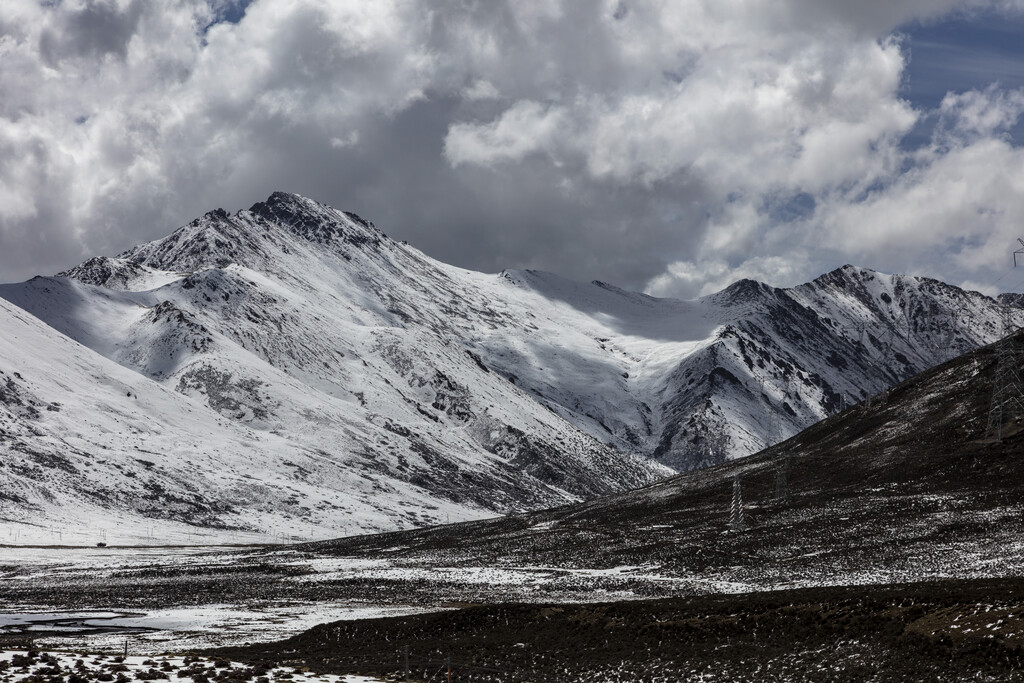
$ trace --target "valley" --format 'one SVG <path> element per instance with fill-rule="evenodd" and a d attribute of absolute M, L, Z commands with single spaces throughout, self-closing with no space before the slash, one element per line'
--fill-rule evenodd
<path fill-rule="evenodd" d="M 418 528 L 565 505 L 647 485 L 672 474 L 737 460 L 783 440 L 916 374 L 1001 337 L 1003 303 L 933 280 L 845 266 L 798 287 L 782 289 L 747 280 L 693 301 L 654 298 L 599 282 L 577 283 L 540 271 L 469 272 L 435 261 L 359 217 L 293 194 L 275 193 L 246 211 L 210 211 L 164 238 L 113 257 L 97 257 L 54 277 L 0 286 L 0 443 L 5 469 L 0 477 L 0 540 L 14 543 L 123 544 L 282 543 Z M 1024 323 L 1024 309 L 1011 307 L 1012 318 Z"/>
<path fill-rule="evenodd" d="M 1008 412 L 999 439 L 987 427 L 999 358 L 1024 356 L 1024 334 L 1000 339 L 1004 316 L 1024 320 L 1015 297 L 995 299 L 923 278 L 892 276 L 848 265 L 789 290 L 745 280 L 697 301 L 658 299 L 601 283 L 579 284 L 533 270 L 484 275 L 448 267 L 390 239 L 365 220 L 297 196 L 278 193 L 246 212 L 210 212 L 167 238 L 51 276 L 0 287 L 0 645 L 12 653 L 42 648 L 79 652 L 190 653 L 236 662 L 224 677 L 287 666 L 305 676 L 450 677 L 457 681 L 738 680 L 903 680 L 915 673 L 936 680 L 1012 680 L 1020 669 L 1024 605 L 1023 416 Z M 217 675 L 215 666 L 183 673 L 195 683 Z"/>
<path fill-rule="evenodd" d="M 1024 433 L 1016 423 L 1001 442 L 985 438 L 988 399 L 998 354 L 989 345 L 901 383 L 871 405 L 857 405 L 756 456 L 674 477 L 647 487 L 570 506 L 483 521 L 289 546 L 209 549 L 4 549 L 23 559 L 4 566 L 5 606 L 22 610 L 98 608 L 155 614 L 200 614 L 219 604 L 244 617 L 229 627 L 188 631 L 180 627 L 132 637 L 132 647 L 152 650 L 228 647 L 218 654 L 242 661 L 275 660 L 334 674 L 396 675 L 400 646 L 434 662 L 450 648 L 473 680 L 659 680 L 681 674 L 715 681 L 759 677 L 769 669 L 778 680 L 801 680 L 830 671 L 835 680 L 899 680 L 917 671 L 931 680 L 956 680 L 972 672 L 984 680 L 1013 680 L 1019 669 L 1024 559 L 1020 458 Z M 745 529 L 730 526 L 733 481 L 741 481 Z M 50 633 L 39 642 L 73 646 L 104 641 Z M 311 618 L 330 622 L 299 633 L 289 629 Z M 1024 352 L 1024 334 L 1005 341 Z M 276 629 L 268 623 L 288 614 Z"/>

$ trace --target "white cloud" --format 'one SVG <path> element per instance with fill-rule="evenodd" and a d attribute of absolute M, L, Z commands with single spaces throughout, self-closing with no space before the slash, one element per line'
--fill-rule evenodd
<path fill-rule="evenodd" d="M 968 291 L 977 291 L 988 296 L 996 297 L 1000 292 L 999 288 L 987 283 L 981 283 L 970 280 L 966 280 L 956 285 Z"/>
<path fill-rule="evenodd" d="M 277 188 L 301 192 L 364 214 L 443 259 L 482 269 L 523 266 L 549 268 L 580 279 L 600 278 L 667 294 L 696 294 L 745 274 L 785 284 L 846 261 L 975 281 L 1015 235 L 1021 215 L 1022 152 L 1006 136 L 1024 110 L 1024 93 L 996 88 L 948 95 L 938 110 L 935 144 L 911 153 L 898 143 L 924 117 L 902 97 L 908 54 L 892 31 L 907 21 L 987 7 L 1020 13 L 1022 2 L 970 0 L 717 0 L 627 0 L 535 2 L 256 0 L 238 24 L 212 23 L 223 9 L 218 3 L 79 0 L 50 5 L 14 0 L 0 18 L 0 280 L 61 269 L 90 254 L 112 252 L 160 235 L 208 208 L 245 206 Z"/>
<path fill-rule="evenodd" d="M 500 97 L 500 93 L 494 85 L 488 81 L 483 79 L 475 80 L 470 86 L 463 89 L 462 93 L 462 97 L 468 100 L 481 100 L 496 99 Z"/>
<path fill-rule="evenodd" d="M 527 101 L 520 101 L 506 111 L 495 121 L 485 124 L 456 124 L 451 126 L 445 141 L 445 155 L 454 166 L 469 163 L 487 166 L 499 162 L 517 161 L 533 152 L 551 149 L 555 143 L 555 138 L 564 117 L 562 109 Z"/>
<path fill-rule="evenodd" d="M 723 260 L 679 261 L 669 264 L 665 271 L 650 282 L 646 292 L 654 296 L 664 296 L 690 299 L 717 292 L 740 279 L 752 279 L 775 286 L 788 286 L 801 276 L 806 264 L 779 256 L 754 256 L 735 265 Z"/>
<path fill-rule="evenodd" d="M 993 136 L 1006 131 L 1016 123 L 1024 111 L 1024 90 L 1015 90 L 1005 91 L 992 84 L 983 91 L 974 90 L 961 93 L 950 92 L 944 97 L 939 109 L 941 133 L 951 137 L 950 143 L 955 144 L 966 139 L 975 139 Z"/>
<path fill-rule="evenodd" d="M 1022 229 L 1020 219 L 1024 214 L 1024 151 L 998 139 L 984 138 L 950 149 L 932 149 L 921 155 L 918 167 L 894 180 L 890 186 L 871 195 L 863 202 L 834 201 L 822 209 L 823 230 L 819 237 L 832 242 L 842 252 L 889 267 L 902 263 L 917 269 L 941 259 L 965 272 L 1001 271 Z"/>
<path fill-rule="evenodd" d="M 946 96 L 941 109 L 942 123 L 931 146 L 906 156 L 913 166 L 909 171 L 890 174 L 886 182 L 856 202 L 841 192 L 821 200 L 812 223 L 795 226 L 785 240 L 809 251 L 822 244 L 854 261 L 871 264 L 881 269 L 927 274 L 946 273 L 955 282 L 956 273 L 975 274 L 962 280 L 974 288 L 991 293 L 997 278 L 1003 287 L 1021 286 L 1021 277 L 1005 277 L 1012 264 L 1009 253 L 1017 246 L 1016 238 L 1024 233 L 1020 220 L 1024 213 L 1024 151 L 999 134 L 1018 119 L 1024 105 L 1021 92 L 990 89 Z"/>

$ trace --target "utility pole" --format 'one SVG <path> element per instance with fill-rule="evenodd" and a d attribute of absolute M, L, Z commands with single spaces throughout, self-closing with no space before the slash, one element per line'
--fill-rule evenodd
<path fill-rule="evenodd" d="M 885 333 L 885 349 L 882 362 L 883 369 L 888 370 L 891 362 L 895 359 L 895 347 L 897 339 L 904 338 L 899 328 L 901 320 L 906 322 L 907 328 L 906 341 L 909 346 L 910 340 L 911 321 L 901 307 L 899 317 L 894 317 Z M 880 396 L 879 402 L 884 405 L 888 402 L 888 388 Z M 899 381 L 900 376 L 894 373 L 894 375 Z"/>
<path fill-rule="evenodd" d="M 1018 328 L 1013 320 L 1013 308 L 1005 304 L 1002 311 L 1003 337 L 996 345 L 997 359 L 995 375 L 993 379 L 991 399 L 985 438 L 1002 440 L 1006 426 L 1013 422 L 1015 418 L 1024 415 L 1024 383 L 1021 376 L 1019 355 L 1017 351 L 1014 336 Z"/>
<path fill-rule="evenodd" d="M 779 417 L 777 411 L 771 410 L 766 428 L 765 436 L 764 440 L 766 449 L 771 447 L 779 441 L 780 426 L 779 428 Z"/>
<path fill-rule="evenodd" d="M 765 383 L 764 378 L 758 378 L 759 390 L 763 399 L 767 400 L 767 406 L 768 414 L 767 419 L 764 425 L 763 442 L 763 448 L 767 449 L 774 445 L 778 439 L 779 427 L 779 419 L 778 414 L 771 402 L 771 399 L 765 391 Z"/>
<path fill-rule="evenodd" d="M 941 363 L 951 359 L 955 356 L 953 343 L 956 335 L 956 319 L 954 310 L 943 314 L 931 316 L 930 322 L 935 334 L 933 344 Z"/>
<path fill-rule="evenodd" d="M 734 531 L 741 531 L 746 529 L 746 524 L 744 519 L 741 487 L 739 475 L 735 475 L 733 481 L 733 492 L 730 513 L 729 527 Z"/>
<path fill-rule="evenodd" d="M 867 321 L 859 321 L 854 324 L 854 329 L 856 329 L 858 333 L 858 345 L 862 347 L 866 348 L 864 344 L 864 337 L 870 325 Z"/>
<path fill-rule="evenodd" d="M 1024 382 L 1022 382 L 1018 355 L 1016 351 L 1013 336 L 1018 329 L 1013 320 L 1013 309 L 1008 303 L 1002 306 L 1002 330 L 1003 338 L 996 344 L 997 358 L 996 371 L 993 380 L 991 400 L 985 437 L 1002 440 L 1005 426 L 1016 417 L 1024 413 Z M 1018 255 L 1024 255 L 1024 239 L 1017 238 L 1022 247 L 1013 252 L 1014 268 L 1018 265 Z"/>
<path fill-rule="evenodd" d="M 872 325 L 866 321 L 859 321 L 854 323 L 854 328 L 858 334 L 857 344 L 867 353 L 867 347 L 864 342 L 866 334 L 870 337 L 868 330 Z M 869 390 L 864 406 L 867 411 L 872 407 L 872 395 Z"/>

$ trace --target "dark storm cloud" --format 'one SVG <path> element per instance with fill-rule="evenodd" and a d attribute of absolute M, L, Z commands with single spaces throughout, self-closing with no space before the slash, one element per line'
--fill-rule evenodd
<path fill-rule="evenodd" d="M 1021 113 L 1017 94 L 980 87 L 974 95 L 944 100 L 928 117 L 904 100 L 907 46 L 891 33 L 906 22 L 984 7 L 1013 13 L 1015 6 L 942 0 L 858 3 L 800 0 L 544 2 L 329 2 L 325 0 L 145 4 L 113 1 L 19 6 L 0 20 L 5 35 L 0 76 L 0 280 L 59 270 L 95 253 L 111 253 L 163 235 L 209 208 L 241 209 L 279 189 L 303 194 L 361 214 L 441 260 L 484 271 L 527 266 L 667 294 L 692 295 L 745 275 L 792 282 L 847 260 L 897 269 L 892 245 L 904 248 L 902 266 L 956 279 L 974 277 L 987 254 L 1011 235 L 1010 221 L 991 220 L 965 241 L 951 218 L 926 225 L 914 217 L 970 178 L 959 172 L 987 154 L 996 173 L 1020 163 L 1021 152 L 1004 135 Z M 980 184 L 968 209 L 1012 218 L 1022 207 Z M 928 137 L 911 149 L 899 143 L 924 120 L 941 121 L 941 140 Z"/>
<path fill-rule="evenodd" d="M 80 8 L 61 13 L 59 21 L 43 30 L 39 39 L 39 51 L 46 64 L 51 67 L 56 67 L 60 60 L 69 57 L 82 57 L 101 58 L 112 54 L 124 60 L 128 44 L 135 32 L 142 12 L 142 0 L 133 0 L 127 7 L 121 8 L 112 0 L 91 0 Z"/>

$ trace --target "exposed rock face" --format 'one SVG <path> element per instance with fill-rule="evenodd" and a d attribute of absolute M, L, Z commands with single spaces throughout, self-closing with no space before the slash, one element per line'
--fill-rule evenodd
<path fill-rule="evenodd" d="M 215 209 L 164 238 L 113 257 L 96 257 L 56 277 L 0 287 L 0 295 L 48 324 L 25 327 L 27 337 L 66 336 L 89 348 L 58 346 L 78 360 L 40 359 L 40 376 L 54 391 L 38 400 L 63 403 L 58 377 L 44 369 L 70 363 L 102 377 L 115 363 L 128 373 L 137 394 L 166 390 L 174 399 L 149 408 L 172 414 L 147 414 L 127 405 L 116 409 L 145 422 L 167 425 L 160 439 L 140 425 L 118 447 L 126 459 L 112 477 L 145 476 L 169 498 L 180 494 L 158 469 L 139 469 L 127 452 L 140 448 L 191 469 L 190 490 L 210 503 L 204 522 L 268 531 L 273 526 L 304 525 L 345 533 L 411 526 L 558 504 L 634 487 L 669 474 L 750 454 L 938 362 L 998 338 L 1001 306 L 988 297 L 927 279 L 885 275 L 847 265 L 798 288 L 778 289 L 746 279 L 699 301 L 658 299 L 598 282 L 581 284 L 531 270 L 485 275 L 447 266 L 387 237 L 367 220 L 296 195 L 278 193 L 236 215 Z M 112 448 L 106 435 L 92 432 L 93 412 L 112 408 L 79 399 L 80 453 Z M 185 418 L 201 413 L 211 421 L 206 440 L 191 439 Z M 65 437 L 43 422 L 32 426 L 53 449 Z M 223 460 L 241 439 L 250 455 L 245 467 Z M 281 476 L 303 485 L 266 494 L 267 482 Z M 2 360 L 15 370 L 30 351 L 23 344 Z M 242 503 L 217 507 L 230 490 Z M 261 504 L 283 500 L 270 517 Z M 25 435 L 30 416 L 18 414 L 19 428 Z"/>

